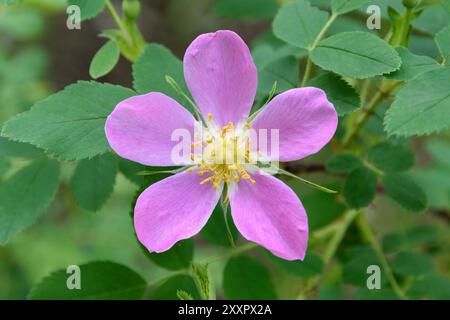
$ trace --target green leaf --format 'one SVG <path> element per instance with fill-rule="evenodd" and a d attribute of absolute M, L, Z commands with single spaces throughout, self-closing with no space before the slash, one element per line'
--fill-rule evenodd
<path fill-rule="evenodd" d="M 399 299 L 397 294 L 391 289 L 383 289 L 372 290 L 365 288 L 358 288 L 355 293 L 352 299 L 359 300 L 397 300 Z"/>
<path fill-rule="evenodd" d="M 408 81 L 421 74 L 428 71 L 440 68 L 441 66 L 433 59 L 427 56 L 422 56 L 413 54 L 407 49 L 403 47 L 397 47 L 396 50 L 400 56 L 402 60 L 402 64 L 400 69 L 390 74 L 386 75 L 386 78 L 395 80 L 399 80 Z"/>
<path fill-rule="evenodd" d="M 343 294 L 343 286 L 341 282 L 335 282 L 331 283 L 322 283 L 318 289 L 317 298 L 317 300 L 338 300 L 342 298 Z"/>
<path fill-rule="evenodd" d="M 276 14 L 278 7 L 276 0 L 244 0 L 246 1 L 238 0 L 215 0 L 211 8 L 212 13 L 218 16 L 226 18 L 240 19 L 244 18 L 249 19 L 263 19 L 272 18 Z"/>
<path fill-rule="evenodd" d="M 438 241 L 440 237 L 440 233 L 438 229 L 431 225 L 420 225 L 422 226 L 417 226 L 410 229 L 405 233 L 406 238 L 409 244 L 413 246 L 430 245 Z"/>
<path fill-rule="evenodd" d="M 150 176 L 141 175 L 139 173 L 143 171 L 149 170 L 149 167 L 120 157 L 119 162 L 119 171 L 130 181 L 139 186 L 142 186 L 146 184 L 146 178 Z M 159 171 L 162 168 L 158 168 Z"/>
<path fill-rule="evenodd" d="M 447 26 L 436 34 L 435 37 L 435 41 L 438 47 L 444 62 L 446 64 L 450 63 L 450 26 Z"/>
<path fill-rule="evenodd" d="M 303 278 L 310 278 L 322 273 L 324 268 L 324 264 L 320 256 L 313 253 L 307 253 L 303 261 L 290 261 L 279 258 L 269 253 L 270 258 L 278 265 L 284 270 L 293 275 Z"/>
<path fill-rule="evenodd" d="M 345 265 L 343 271 L 343 278 L 346 283 L 349 283 L 359 287 L 367 288 L 367 279 L 371 275 L 367 273 L 367 268 L 372 265 L 380 266 L 381 276 L 381 283 L 382 287 L 387 281 L 384 271 L 381 267 L 380 261 L 372 250 L 368 248 L 362 248 L 365 250 L 360 250 L 354 254 L 351 258 Z"/>
<path fill-rule="evenodd" d="M 414 156 L 409 150 L 401 146 L 395 146 L 386 142 L 383 142 L 369 148 L 368 153 L 368 161 L 376 167 L 381 170 L 385 172 L 398 172 L 405 171 L 409 169 L 413 166 L 415 161 Z"/>
<path fill-rule="evenodd" d="M 116 157 L 111 152 L 88 160 L 82 160 L 78 165 L 72 177 L 71 184 L 76 199 L 80 206 L 88 210 L 94 211 L 98 211 L 110 196 L 114 187 L 116 175 L 118 171 L 118 162 Z"/>
<path fill-rule="evenodd" d="M 155 300 L 175 300 L 179 298 L 177 292 L 182 291 L 186 292 L 192 296 L 194 300 L 199 300 L 200 296 L 197 289 L 193 279 L 191 276 L 183 275 L 177 275 L 172 277 L 167 280 L 161 285 L 151 294 L 150 299 Z"/>
<path fill-rule="evenodd" d="M 289 57 L 294 57 L 298 60 L 303 57 L 307 55 L 307 50 L 300 48 L 287 44 L 278 44 L 279 40 L 275 38 L 276 43 L 271 43 L 271 41 L 264 42 L 255 46 L 252 52 L 253 59 L 256 66 L 258 70 L 262 70 L 271 64 L 275 62 L 283 59 Z"/>
<path fill-rule="evenodd" d="M 375 195 L 377 183 L 375 174 L 370 170 L 364 167 L 360 167 L 355 169 L 349 173 L 345 180 L 343 190 L 343 195 L 348 206 L 352 208 L 357 208 L 364 207 L 370 204 Z"/>
<path fill-rule="evenodd" d="M 92 82 L 80 81 L 36 104 L 28 111 L 18 115 L 4 124 L 1 134 L 13 140 L 30 143 L 47 150 L 51 154 L 63 160 L 76 160 L 88 158 L 111 151 L 104 132 L 104 125 L 107 117 L 118 103 L 134 94 L 132 90 L 115 85 Z"/>
<path fill-rule="evenodd" d="M 253 57 L 258 71 L 258 77 L 259 81 L 258 83 L 257 98 L 262 99 L 267 96 L 275 82 L 277 83 L 276 92 L 277 93 L 283 92 L 296 87 L 298 82 L 299 74 L 298 59 L 292 54 L 281 54 L 271 46 L 267 44 L 263 44 L 256 47 L 252 52 Z"/>
<path fill-rule="evenodd" d="M 281 8 L 277 14 L 273 22 L 273 32 L 278 38 L 290 44 L 306 49 L 312 44 L 324 26 L 328 19 L 328 13 L 311 6 L 309 2 L 302 0 L 297 0 L 288 3 Z"/>
<path fill-rule="evenodd" d="M 148 257 L 156 264 L 159 266 L 169 270 L 179 270 L 187 268 L 190 264 L 192 260 L 193 256 L 194 247 L 194 243 L 192 239 L 188 239 L 179 242 L 173 246 L 170 250 L 160 253 L 148 253 Z"/>
<path fill-rule="evenodd" d="M 194 281 L 201 294 L 202 298 L 205 300 L 210 300 L 211 296 L 211 286 L 212 286 L 209 275 L 208 264 L 199 264 L 196 263 L 192 264 L 192 272 Z"/>
<path fill-rule="evenodd" d="M 385 192 L 394 200 L 399 203 L 403 207 L 416 212 L 424 210 L 426 207 L 427 200 L 424 192 L 409 176 L 402 174 L 394 174 L 390 175 L 385 175 L 382 180 Z"/>
<path fill-rule="evenodd" d="M 27 158 L 35 158 L 43 156 L 45 154 L 41 150 L 30 144 L 22 143 L 9 140 L 3 137 L 0 137 L 0 156 L 8 157 Z"/>
<path fill-rule="evenodd" d="M 166 74 L 175 80 L 185 93 L 189 92 L 184 80 L 182 63 L 170 50 L 163 46 L 158 44 L 151 44 L 146 46 L 143 52 L 137 61 L 133 65 L 134 88 L 141 94 L 147 93 L 151 91 L 161 92 L 172 97 L 183 105 L 188 109 L 190 107 L 186 102 L 184 98 L 180 97 L 170 85 L 166 81 Z"/>
<path fill-rule="evenodd" d="M 33 224 L 36 220 L 47 208 L 54 197 L 58 188 L 59 180 L 59 165 L 57 161 L 43 160 L 39 160 L 22 169 L 0 185 L 0 244 L 4 244 L 10 240 L 14 235 Z"/>
<path fill-rule="evenodd" d="M 224 214 L 220 204 L 218 204 L 215 208 L 205 227 L 201 230 L 201 234 L 203 238 L 212 244 L 225 247 L 229 247 L 231 244 L 228 238 Z M 239 235 L 239 234 L 233 222 L 229 217 L 229 215 L 227 215 L 228 224 L 230 227 L 234 242 L 236 241 Z"/>
<path fill-rule="evenodd" d="M 373 1 L 371 0 L 332 0 L 331 3 L 332 12 L 339 15 L 344 14 L 362 7 L 373 3 Z"/>
<path fill-rule="evenodd" d="M 119 161 L 119 169 L 122 174 L 130 181 L 139 186 L 143 186 L 147 187 L 154 183 L 172 175 L 173 174 L 167 173 L 155 173 L 143 175 L 142 172 L 155 172 L 168 171 L 177 169 L 177 167 L 152 167 L 143 165 L 135 162 L 120 158 Z"/>
<path fill-rule="evenodd" d="M 450 208 L 450 144 L 444 140 L 433 139 L 426 142 L 426 149 L 428 153 L 433 160 L 433 162 L 428 168 L 412 171 L 412 177 L 415 182 L 421 186 L 426 194 L 429 208 L 444 209 Z"/>
<path fill-rule="evenodd" d="M 90 76 L 95 79 L 99 78 L 109 73 L 115 66 L 119 60 L 120 55 L 120 51 L 118 46 L 114 41 L 110 40 L 103 45 L 97 52 L 93 58 L 90 65 L 89 72 Z"/>
<path fill-rule="evenodd" d="M 450 0 L 440 0 L 441 3 L 448 11 L 450 14 Z"/>
<path fill-rule="evenodd" d="M 342 116 L 360 108 L 361 101 L 360 97 L 353 87 L 352 87 L 340 77 L 334 74 L 330 73 L 325 73 L 315 78 L 308 82 L 308 85 L 320 88 L 324 90 L 329 100 L 334 106 L 339 116 Z"/>
<path fill-rule="evenodd" d="M 223 280 L 224 294 L 226 299 L 258 300 L 262 299 L 267 300 L 276 299 L 277 297 L 268 271 L 265 266 L 255 259 L 243 256 L 237 256 L 239 257 L 234 257 L 229 260 L 224 270 Z"/>
<path fill-rule="evenodd" d="M 445 277 L 434 275 L 429 275 L 424 277 L 424 278 L 414 282 L 410 289 L 408 290 L 407 294 L 412 298 L 418 299 L 419 298 L 433 299 L 446 300 L 450 299 L 450 280 Z"/>
<path fill-rule="evenodd" d="M 450 18 L 450 14 L 445 8 L 440 5 L 430 5 L 425 8 L 418 18 L 412 21 L 412 26 L 417 29 L 421 31 L 426 32 L 430 34 L 434 34 L 449 24 Z"/>
<path fill-rule="evenodd" d="M 103 11 L 105 7 L 105 0 L 69 0 L 68 3 L 70 5 L 76 5 L 80 7 L 81 19 L 81 20 L 85 20 L 90 19 L 95 17 Z"/>
<path fill-rule="evenodd" d="M 7 159 L 0 158 L 0 182 L 1 180 L 1 176 L 9 170 L 11 164 L 10 163 Z"/>
<path fill-rule="evenodd" d="M 411 177 L 417 184 L 421 186 L 426 194 L 427 201 L 428 207 L 438 209 L 450 209 L 450 168 L 442 165 L 434 165 L 434 166 L 421 170 L 416 170 L 411 173 Z"/>
<path fill-rule="evenodd" d="M 177 295 L 180 300 L 194 300 L 192 296 L 188 293 L 182 290 L 177 290 Z"/>
<path fill-rule="evenodd" d="M 129 45 L 129 40 L 123 33 L 120 29 L 108 29 L 99 34 L 99 36 L 110 40 L 114 42 L 118 47 L 120 52 L 127 60 L 132 61 L 136 61 L 141 53 L 143 44 L 139 44 L 132 46 Z M 136 29 L 131 29 L 132 31 Z"/>
<path fill-rule="evenodd" d="M 362 166 L 360 159 L 351 153 L 344 153 L 333 156 L 326 163 L 326 170 L 334 174 L 348 173 L 357 168 Z"/>
<path fill-rule="evenodd" d="M 319 42 L 315 49 L 312 51 L 311 56 L 312 61 L 323 69 L 334 72 L 343 76 L 361 79 L 389 73 L 399 69 L 402 61 L 396 51 L 383 40 L 370 33 L 356 31 L 354 32 L 345 32 L 334 35 Z"/>
<path fill-rule="evenodd" d="M 401 252 L 396 255 L 393 261 L 392 265 L 394 272 L 400 275 L 405 276 L 411 276 L 416 277 L 425 275 L 433 273 L 435 268 L 432 258 L 428 256 L 422 254 L 411 252 Z"/>
<path fill-rule="evenodd" d="M 433 139 L 435 140 L 429 140 L 426 145 L 426 149 L 428 152 L 436 162 L 442 165 L 446 166 L 450 168 L 450 142 L 443 140 Z"/>
<path fill-rule="evenodd" d="M 63 269 L 52 273 L 32 288 L 28 298 L 32 300 L 98 300 L 124 300 L 141 299 L 147 286 L 146 282 L 139 274 L 125 266 L 112 262 L 101 261 L 84 264 L 79 266 L 80 270 L 80 289 L 68 289 L 67 284 L 74 284 L 69 277 L 74 276 L 76 271 L 70 273 Z"/>
<path fill-rule="evenodd" d="M 430 225 L 425 225 L 423 226 L 418 226 L 410 229 L 403 233 L 394 233 L 388 234 L 383 237 L 383 250 L 387 252 L 392 252 L 402 250 L 407 250 L 415 248 L 419 246 L 429 246 L 435 244 L 439 240 L 440 236 L 438 230 L 434 227 Z"/>
<path fill-rule="evenodd" d="M 316 190 L 305 195 L 303 189 L 299 189 L 299 184 L 303 185 L 303 183 L 299 181 L 294 184 L 292 180 L 287 182 L 301 199 L 305 209 L 309 213 L 308 221 L 310 232 L 325 226 L 340 217 L 346 208 L 344 204 L 338 200 L 336 194 L 331 194 Z M 326 187 L 331 187 L 332 189 L 336 189 L 335 184 Z"/>
<path fill-rule="evenodd" d="M 450 68 L 439 68 L 422 74 L 413 79 L 404 87 L 399 90 L 393 103 L 388 110 L 384 119 L 385 130 L 390 135 L 404 136 L 407 137 L 415 135 L 426 135 L 444 130 L 450 128 L 450 85 Z"/>

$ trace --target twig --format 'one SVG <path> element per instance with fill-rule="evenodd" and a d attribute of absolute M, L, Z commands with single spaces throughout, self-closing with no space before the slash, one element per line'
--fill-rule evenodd
<path fill-rule="evenodd" d="M 380 261 L 383 268 L 385 272 L 389 282 L 392 288 L 397 295 L 401 299 L 407 299 L 406 294 L 405 294 L 395 278 L 391 268 L 385 257 L 381 247 L 376 238 L 368 222 L 366 215 L 362 214 L 357 217 L 357 224 L 362 235 L 369 243 Z"/>

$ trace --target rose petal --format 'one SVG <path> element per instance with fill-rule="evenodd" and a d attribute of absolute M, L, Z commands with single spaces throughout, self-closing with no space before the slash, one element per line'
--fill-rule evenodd
<path fill-rule="evenodd" d="M 232 217 L 237 228 L 244 237 L 249 240 L 257 243 L 271 251 L 273 254 L 287 260 L 303 260 L 306 252 L 308 236 L 308 231 L 307 216 L 302 204 L 294 192 L 286 185 L 281 181 L 269 175 L 262 173 L 258 173 L 251 176 L 257 182 L 253 185 L 246 180 L 241 180 L 235 192 L 229 195 L 230 199 Z"/>
<path fill-rule="evenodd" d="M 279 129 L 279 161 L 291 161 L 300 159 L 306 157 L 315 153 L 322 149 L 331 139 L 336 131 L 338 120 L 337 114 L 333 106 L 328 100 L 325 93 L 320 89 L 312 87 L 307 87 L 289 90 L 275 97 L 256 117 L 251 123 L 251 127 L 257 131 L 260 129 L 267 129 L 268 137 L 267 141 L 271 142 L 271 136 L 270 129 Z M 270 144 L 268 150 L 271 154 Z"/>
<path fill-rule="evenodd" d="M 119 103 L 107 119 L 105 127 L 105 132 L 109 143 L 114 151 L 121 157 L 147 165 L 154 166 L 184 165 L 187 161 L 180 163 L 175 163 L 172 158 L 172 152 L 175 146 L 180 143 L 180 140 L 172 141 L 172 135 L 176 129 L 180 129 L 189 134 L 191 139 L 193 139 L 194 126 L 195 120 L 191 114 L 175 100 L 161 93 L 154 92 L 143 95 L 134 96 Z"/>
<path fill-rule="evenodd" d="M 200 185 L 205 176 L 200 177 L 197 173 L 189 173 L 186 171 L 162 180 L 152 185 L 143 192 L 137 200 L 134 212 L 134 224 L 137 236 L 140 242 L 151 252 L 162 252 L 168 250 L 178 241 L 191 237 L 199 232 L 206 223 L 212 212 L 220 196 L 221 190 L 216 190 L 211 184 L 207 183 Z"/>
<path fill-rule="evenodd" d="M 215 122 L 219 125 L 224 125 L 230 122 L 237 123 L 247 117 L 251 109 L 257 89 L 257 71 L 249 50 L 246 44 L 236 33 L 226 30 L 222 30 L 214 33 L 203 34 L 196 38 L 187 49 L 184 58 L 184 74 L 187 85 L 194 99 L 202 112 L 205 116 L 211 113 Z"/>

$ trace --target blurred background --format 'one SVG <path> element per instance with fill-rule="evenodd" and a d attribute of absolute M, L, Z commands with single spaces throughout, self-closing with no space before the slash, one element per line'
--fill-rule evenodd
<path fill-rule="evenodd" d="M 57 196 L 45 214 L 31 227 L 17 235 L 5 246 L 0 248 L 0 299 L 23 299 L 35 283 L 52 271 L 74 264 L 80 264 L 94 260 L 110 260 L 130 266 L 149 280 L 156 278 L 164 271 L 147 259 L 136 243 L 129 212 L 137 187 L 123 176 L 118 175 L 113 195 L 99 212 L 89 212 L 77 206 L 72 191 L 67 186 L 76 164 L 67 163 L 63 167 L 61 182 Z M 101 31 L 115 26 L 109 14 L 104 12 L 94 19 L 83 21 L 81 30 L 67 30 L 66 0 L 24 0 L 21 5 L 0 5 L 0 123 L 29 108 L 36 102 L 76 81 L 90 79 L 88 71 L 92 58 L 105 41 L 97 36 Z M 450 278 L 450 234 L 449 230 L 450 186 L 450 153 L 443 154 L 441 148 L 425 138 L 413 141 L 417 160 L 412 174 L 421 183 L 428 195 L 431 208 L 424 214 L 411 214 L 383 196 L 378 197 L 370 210 L 377 210 L 372 221 L 387 253 L 392 252 L 404 246 L 422 247 L 430 256 L 441 280 Z M 142 0 L 142 13 L 138 20 L 139 27 L 147 42 L 162 43 L 181 58 L 188 44 L 199 34 L 220 29 L 232 29 L 253 47 L 262 42 L 277 46 L 278 42 L 270 32 L 271 22 L 280 5 L 286 1 L 262 0 L 256 5 L 254 0 L 225 1 L 203 0 Z M 430 35 L 449 23 L 449 13 L 437 7 L 416 20 L 411 43 L 411 51 L 436 57 L 438 53 Z M 344 208 L 327 195 L 311 190 L 295 182 L 287 181 L 301 196 L 307 210 L 318 214 L 309 218 L 313 228 L 325 225 L 341 214 Z M 132 87 L 131 64 L 122 57 L 118 65 L 102 81 Z M 301 282 L 282 270 L 272 270 L 281 298 L 287 297 Z M 332 273 L 327 277 L 330 285 L 323 288 L 318 298 L 354 298 L 355 290 L 340 284 L 336 288 Z M 351 29 L 365 29 L 365 12 L 357 12 L 346 16 L 332 27 L 331 33 Z M 0 149 L 0 182 L 22 167 L 27 161 L 19 156 L 13 161 L 3 159 Z M 196 256 L 208 256 L 214 249 L 198 236 Z M 329 177 L 309 172 L 307 178 L 332 185 L 334 181 Z M 350 230 L 339 254 L 345 256 L 345 248 L 353 245 L 354 239 Z M 212 265 L 212 274 L 219 284 L 221 280 L 221 263 Z M 376 117 L 368 124 L 369 130 L 380 132 L 381 122 Z M 326 153 L 305 161 L 311 164 L 328 157 Z M 311 1 L 316 6 L 326 5 L 327 1 Z M 121 1 L 112 1 L 119 9 Z M 448 133 L 441 135 L 449 140 Z M 398 5 L 398 1 L 388 1 Z"/>

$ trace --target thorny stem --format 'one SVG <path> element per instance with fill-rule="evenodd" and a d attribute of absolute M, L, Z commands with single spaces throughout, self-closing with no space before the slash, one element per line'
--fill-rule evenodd
<path fill-rule="evenodd" d="M 350 146 L 351 142 L 355 138 L 359 131 L 364 125 L 372 114 L 374 113 L 376 109 L 383 100 L 388 95 L 402 83 L 400 82 L 396 82 L 386 88 L 383 88 L 383 84 L 378 91 L 372 99 L 367 107 L 361 110 L 362 112 L 357 119 L 344 138 L 343 142 L 343 146 L 346 147 Z"/>
<path fill-rule="evenodd" d="M 316 47 L 319 42 L 323 37 L 331 25 L 337 17 L 338 15 L 334 13 L 333 13 L 323 27 L 315 39 L 313 43 L 308 49 L 309 53 L 307 58 L 305 70 L 302 81 L 300 87 L 304 87 L 308 81 L 311 75 L 312 67 L 312 62 L 310 58 L 310 54 L 312 50 Z"/>
<path fill-rule="evenodd" d="M 397 295 L 401 299 L 407 299 L 407 297 L 399 285 L 385 257 L 381 247 L 376 238 L 368 222 L 367 218 L 365 214 L 360 214 L 357 219 L 357 224 L 360 231 L 362 235 L 369 243 L 375 252 L 375 253 L 380 261 L 383 268 L 385 272 L 389 282 L 392 288 Z"/>

